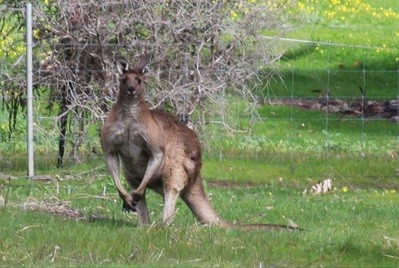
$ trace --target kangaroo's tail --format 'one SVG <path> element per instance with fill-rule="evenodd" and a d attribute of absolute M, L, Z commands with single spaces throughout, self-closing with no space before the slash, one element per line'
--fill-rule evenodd
<path fill-rule="evenodd" d="M 284 231 L 303 230 L 303 229 L 286 225 L 272 224 L 236 224 L 228 222 L 222 218 L 220 216 L 215 210 L 209 200 L 204 190 L 201 178 L 197 178 L 197 180 L 188 185 L 182 194 L 182 198 L 189 207 L 198 220 L 203 224 L 215 225 L 224 228 L 229 228 L 247 230 L 279 230 Z"/>

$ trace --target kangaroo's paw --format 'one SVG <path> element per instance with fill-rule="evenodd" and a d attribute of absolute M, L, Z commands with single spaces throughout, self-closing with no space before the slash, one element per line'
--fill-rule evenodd
<path fill-rule="evenodd" d="M 136 206 L 137 204 L 141 199 L 143 195 L 141 192 L 137 192 L 137 190 L 135 191 L 133 191 L 131 195 L 132 199 L 132 204 L 133 202 Z"/>
<path fill-rule="evenodd" d="M 130 205 L 132 204 L 127 204 L 124 202 L 123 201 L 122 207 L 122 211 L 126 213 L 131 212 L 135 212 L 137 211 L 135 206 Z"/>
<path fill-rule="evenodd" d="M 128 212 L 135 212 L 137 211 L 136 207 L 137 203 L 132 196 L 128 196 L 127 198 L 123 198 L 122 211 L 127 213 Z"/>
<path fill-rule="evenodd" d="M 132 198 L 133 196 L 132 205 L 133 203 L 135 207 L 136 206 L 140 200 L 141 199 L 141 195 L 140 197 L 138 196 L 133 195 Z"/>

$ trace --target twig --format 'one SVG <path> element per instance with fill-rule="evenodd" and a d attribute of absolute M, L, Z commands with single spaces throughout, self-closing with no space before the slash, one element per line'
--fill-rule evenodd
<path fill-rule="evenodd" d="M 11 187 L 11 177 L 9 177 L 8 180 L 8 184 L 6 194 L 4 201 L 4 206 L 7 206 L 8 202 L 8 199 Z"/>
<path fill-rule="evenodd" d="M 399 260 L 399 257 L 397 256 L 390 255 L 383 253 L 381 254 L 384 256 L 390 258 Z"/>
<path fill-rule="evenodd" d="M 86 171 L 76 174 L 77 177 L 87 174 L 100 169 L 104 168 L 104 165 L 99 165 L 101 166 L 97 166 L 96 168 L 91 169 L 87 171 Z"/>
<path fill-rule="evenodd" d="M 50 262 L 53 263 L 55 260 L 57 253 L 60 248 L 57 244 L 54 249 L 53 257 L 52 258 Z"/>
<path fill-rule="evenodd" d="M 77 198 L 88 199 L 93 198 L 98 199 L 109 200 L 113 199 L 112 197 L 108 197 L 103 195 L 103 196 L 92 195 L 86 194 L 80 194 L 73 197 Z"/>
<path fill-rule="evenodd" d="M 234 129 L 224 122 L 220 121 L 210 121 L 206 123 L 211 124 L 220 124 L 222 125 L 229 130 L 234 132 L 243 133 L 248 132 L 244 130 L 240 130 Z"/>
<path fill-rule="evenodd" d="M 28 229 L 37 227 L 41 227 L 44 225 L 40 224 L 36 224 L 38 225 L 34 225 L 26 226 L 23 228 L 17 231 L 17 233 L 22 232 Z"/>

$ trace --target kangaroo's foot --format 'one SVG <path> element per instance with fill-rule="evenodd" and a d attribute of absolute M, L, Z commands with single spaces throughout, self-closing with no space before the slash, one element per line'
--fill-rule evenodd
<path fill-rule="evenodd" d="M 135 206 L 130 205 L 132 204 L 127 204 L 124 202 L 123 201 L 122 207 L 122 211 L 127 213 L 130 212 L 135 212 L 137 211 Z"/>

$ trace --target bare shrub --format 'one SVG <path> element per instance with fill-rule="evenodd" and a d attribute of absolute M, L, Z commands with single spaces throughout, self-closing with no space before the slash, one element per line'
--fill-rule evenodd
<path fill-rule="evenodd" d="M 195 111 L 198 124 L 217 122 L 233 128 L 224 118 L 228 118 L 230 112 L 228 95 L 235 95 L 242 99 L 247 112 L 252 112 L 256 104 L 256 97 L 253 90 L 257 83 L 264 83 L 269 73 L 261 70 L 274 70 L 274 62 L 280 57 L 274 37 L 280 36 L 283 32 L 281 17 L 286 7 L 276 1 L 196 1 L 174 0 L 167 1 L 121 0 L 110 1 L 82 0 L 65 1 L 56 0 L 53 6 L 42 6 L 36 9 L 36 27 L 39 31 L 38 41 L 43 49 L 43 58 L 38 67 L 39 73 L 37 83 L 52 89 L 50 103 L 56 102 L 59 106 L 58 121 L 60 123 L 59 166 L 62 162 L 67 120 L 75 122 L 74 135 L 83 136 L 89 119 L 102 119 L 110 104 L 114 101 L 117 91 L 117 78 L 113 63 L 116 58 L 123 57 L 134 63 L 143 55 L 149 58 L 150 64 L 148 100 L 153 108 L 163 108 L 177 114 L 190 115 Z"/>

